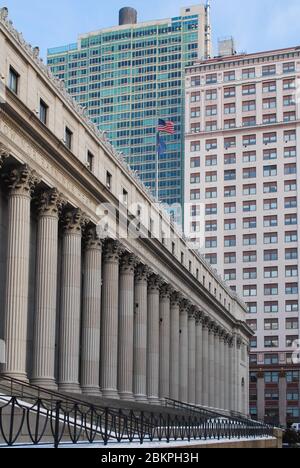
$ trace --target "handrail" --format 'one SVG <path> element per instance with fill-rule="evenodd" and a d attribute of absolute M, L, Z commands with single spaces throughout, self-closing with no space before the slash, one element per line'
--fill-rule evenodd
<path fill-rule="evenodd" d="M 136 410 L 111 408 L 91 404 L 76 398 L 3 376 L 0 382 L 0 445 L 12 446 L 26 442 L 34 445 L 51 444 L 57 447 L 65 441 L 75 444 L 85 441 L 90 444 L 97 443 L 106 445 L 112 442 L 136 442 L 140 443 L 156 441 L 165 441 L 218 440 L 223 439 L 259 437 L 268 437 L 273 435 L 273 428 L 251 420 L 234 418 L 230 416 L 225 416 L 209 409 L 196 407 L 179 402 L 169 400 L 169 404 L 174 404 L 174 409 L 178 411 L 173 413 L 160 410 L 154 413 L 149 405 L 149 411 L 141 411 L 138 405 Z M 185 413 L 188 406 L 189 414 Z M 179 411 L 185 409 L 185 412 Z"/>

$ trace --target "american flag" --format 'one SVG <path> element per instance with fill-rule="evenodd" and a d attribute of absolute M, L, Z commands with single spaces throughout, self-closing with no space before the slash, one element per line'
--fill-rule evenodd
<path fill-rule="evenodd" d="M 158 132 L 168 133 L 169 134 L 173 135 L 175 132 L 175 127 L 173 122 L 171 121 L 167 121 L 160 119 L 159 118 L 158 125 Z"/>

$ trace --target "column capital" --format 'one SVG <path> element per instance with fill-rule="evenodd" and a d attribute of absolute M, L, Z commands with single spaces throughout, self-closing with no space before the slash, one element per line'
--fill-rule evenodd
<path fill-rule="evenodd" d="M 149 277 L 151 274 L 152 273 L 149 267 L 148 266 L 141 263 L 139 263 L 136 268 L 135 271 L 135 277 L 136 281 L 141 282 L 147 282 Z"/>
<path fill-rule="evenodd" d="M 124 248 L 118 240 L 111 239 L 107 239 L 104 243 L 104 249 L 103 253 L 105 262 L 106 261 L 117 262 L 119 262 L 121 256 L 124 252 Z"/>
<path fill-rule="evenodd" d="M 5 161 L 9 156 L 10 154 L 9 150 L 4 144 L 0 143 L 0 171 Z"/>
<path fill-rule="evenodd" d="M 148 282 L 148 288 L 150 291 L 159 292 L 160 289 L 163 284 L 164 284 L 164 280 L 159 275 L 153 274 L 149 277 Z"/>
<path fill-rule="evenodd" d="M 172 287 L 168 284 L 163 284 L 160 290 L 160 298 L 163 299 L 170 299 L 172 294 L 174 291 Z"/>
<path fill-rule="evenodd" d="M 3 175 L 3 179 L 11 193 L 23 195 L 27 196 L 31 196 L 36 186 L 40 181 L 38 177 L 36 172 L 30 168 L 27 164 L 17 167 L 15 167 L 8 172 Z"/>
<path fill-rule="evenodd" d="M 60 194 L 56 188 L 54 188 L 42 192 L 37 196 L 36 201 L 37 208 L 39 216 L 53 216 L 58 217 L 60 214 L 63 207 L 66 203 L 63 198 L 62 194 Z"/>
<path fill-rule="evenodd" d="M 122 254 L 120 261 L 120 268 L 122 273 L 131 273 L 133 274 L 138 263 L 138 259 L 134 254 L 127 252 L 126 252 Z"/>
<path fill-rule="evenodd" d="M 84 227 L 87 223 L 87 219 L 84 213 L 79 209 L 70 209 L 65 212 L 63 218 L 63 228 L 65 232 L 67 232 L 81 234 Z"/>
<path fill-rule="evenodd" d="M 184 298 L 183 298 L 180 303 L 180 313 L 189 313 L 190 309 L 192 305 L 190 301 L 188 299 Z"/>
<path fill-rule="evenodd" d="M 197 319 L 198 311 L 197 307 L 193 305 L 192 304 L 188 311 L 188 316 L 189 320 L 195 320 Z"/>
<path fill-rule="evenodd" d="M 178 306 L 179 308 L 182 298 L 182 297 L 181 293 L 174 291 L 171 295 L 171 306 Z"/>
<path fill-rule="evenodd" d="M 84 242 L 85 250 L 102 250 L 102 241 L 99 237 L 96 227 L 89 225 L 85 231 L 84 234 Z"/>
<path fill-rule="evenodd" d="M 212 321 L 214 320 L 209 319 L 208 328 L 210 334 L 215 334 L 216 326 L 217 326 L 216 322 Z"/>

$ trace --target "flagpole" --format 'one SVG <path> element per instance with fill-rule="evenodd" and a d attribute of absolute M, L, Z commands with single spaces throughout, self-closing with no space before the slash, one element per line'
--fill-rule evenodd
<path fill-rule="evenodd" d="M 156 197 L 158 201 L 159 195 L 159 179 L 158 181 L 159 175 L 159 131 L 157 131 L 157 139 L 156 156 L 156 189 L 155 187 Z"/>

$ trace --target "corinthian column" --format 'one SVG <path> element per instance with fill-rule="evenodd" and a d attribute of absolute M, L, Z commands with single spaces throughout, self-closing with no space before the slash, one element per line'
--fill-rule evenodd
<path fill-rule="evenodd" d="M 26 165 L 12 170 L 3 177 L 9 189 L 8 204 L 8 234 L 6 280 L 5 299 L 5 312 L 4 339 L 6 343 L 6 362 L 3 368 L 3 373 L 8 376 L 21 380 L 27 380 L 26 364 L 27 360 L 27 335 L 29 272 L 30 238 L 30 211 L 31 195 L 34 188 L 38 181 L 35 173 Z"/>
<path fill-rule="evenodd" d="M 127 253 L 121 257 L 120 276 L 120 293 L 119 326 L 119 348 L 118 353 L 119 357 L 118 368 L 118 386 L 120 398 L 123 400 L 133 400 L 133 347 L 134 325 L 134 279 L 135 267 L 137 262 L 135 256 Z"/>
<path fill-rule="evenodd" d="M 190 309 L 188 317 L 188 403 L 194 405 L 196 404 L 196 320 L 195 309 Z"/>
<path fill-rule="evenodd" d="M 103 269 L 103 286 L 102 309 L 101 338 L 101 384 L 103 396 L 106 398 L 119 399 L 117 384 L 118 372 L 118 332 L 119 298 L 119 262 L 122 251 L 120 243 L 110 239 L 105 242 Z"/>
<path fill-rule="evenodd" d="M 216 407 L 215 406 L 215 324 L 213 321 L 210 325 L 209 332 L 209 406 L 212 408 Z"/>
<path fill-rule="evenodd" d="M 179 329 L 180 303 L 181 299 L 180 294 L 174 293 L 171 297 L 171 310 L 170 315 L 171 325 L 170 330 L 171 334 L 170 347 L 170 398 L 177 401 L 179 400 Z"/>
<path fill-rule="evenodd" d="M 179 399 L 181 402 L 188 403 L 188 306 L 189 306 L 188 302 L 184 300 L 181 304 L 180 313 L 180 324 L 179 347 Z"/>
<path fill-rule="evenodd" d="M 133 390 L 136 401 L 147 402 L 147 387 L 146 383 L 147 365 L 147 298 L 148 283 L 149 269 L 145 266 L 140 264 L 136 269 L 135 282 L 135 298 L 134 321 L 134 338 L 133 343 L 134 347 L 133 368 Z"/>
<path fill-rule="evenodd" d="M 196 315 L 196 348 L 195 375 L 196 384 L 195 395 L 196 405 L 203 406 L 204 402 L 203 401 L 202 385 L 203 375 L 203 336 L 202 323 L 203 317 L 199 311 Z"/>
<path fill-rule="evenodd" d="M 79 209 L 67 211 L 65 214 L 64 223 L 62 263 L 60 330 L 59 365 L 59 387 L 60 391 L 75 393 L 81 393 L 79 382 L 80 340 L 81 290 L 81 255 L 82 229 L 85 223 L 85 219 L 83 214 Z"/>
<path fill-rule="evenodd" d="M 159 404 L 159 297 L 161 281 L 159 277 L 155 275 L 152 275 L 149 280 L 148 285 L 148 309 L 147 332 L 147 391 L 148 401 L 152 404 Z"/>
<path fill-rule="evenodd" d="M 161 289 L 160 296 L 160 362 L 159 369 L 160 367 L 159 389 L 159 393 L 161 401 L 163 402 L 165 398 L 170 398 L 170 299 L 171 289 L 169 286 L 165 286 Z"/>
<path fill-rule="evenodd" d="M 57 387 L 55 380 L 55 344 L 57 308 L 57 274 L 58 252 L 58 226 L 59 214 L 63 203 L 59 193 L 56 189 L 51 189 L 41 194 L 38 201 L 38 223 L 36 263 L 36 307 L 34 323 L 33 354 L 33 360 L 32 383 L 45 388 L 56 389 Z"/>
<path fill-rule="evenodd" d="M 203 341 L 202 352 L 203 350 L 202 357 L 203 374 L 202 383 L 202 405 L 208 407 L 209 405 L 209 387 L 210 389 L 209 374 L 210 365 L 209 356 L 210 356 L 209 351 L 209 322 L 207 317 L 204 317 L 202 325 L 202 335 Z"/>
<path fill-rule="evenodd" d="M 81 367 L 81 387 L 84 394 L 100 396 L 100 336 L 101 314 L 101 277 L 102 243 L 98 236 L 95 228 L 89 228 L 85 235 L 85 248 L 83 274 L 84 279 L 83 286 L 82 334 Z"/>
<path fill-rule="evenodd" d="M 214 402 L 215 408 L 221 409 L 220 408 L 220 390 L 221 392 L 220 383 L 220 328 L 217 326 L 215 330 L 215 335 L 214 339 L 215 345 L 214 344 L 215 354 L 214 352 L 215 360 L 215 368 L 214 387 Z"/>

